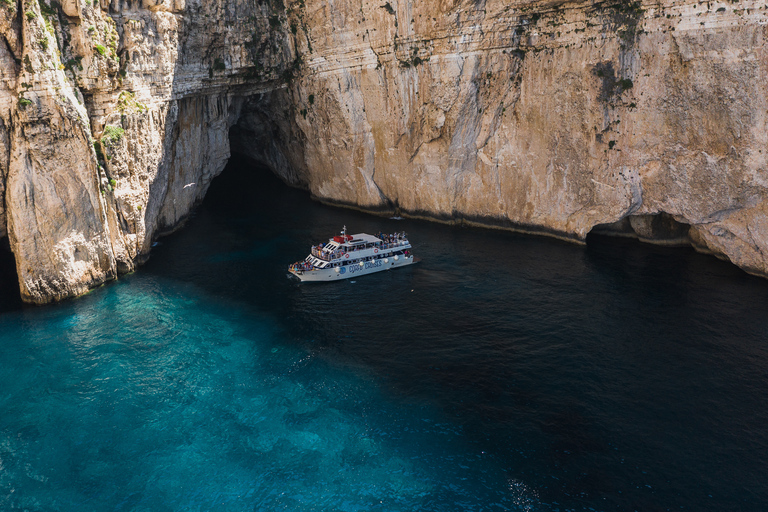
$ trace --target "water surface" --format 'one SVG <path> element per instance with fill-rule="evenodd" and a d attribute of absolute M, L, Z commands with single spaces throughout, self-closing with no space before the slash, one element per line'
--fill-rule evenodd
<path fill-rule="evenodd" d="M 216 182 L 206 200 L 180 232 L 160 240 L 149 263 L 133 274 L 75 300 L 44 308 L 23 308 L 6 292 L 0 306 L 0 510 L 346 510 L 606 510 L 764 510 L 768 508 L 768 347 L 768 281 L 749 276 L 732 266 L 689 250 L 653 247 L 626 240 L 593 238 L 586 247 L 509 233 L 385 219 L 318 204 L 248 163 L 234 161 Z M 421 264 L 333 284 L 300 284 L 287 278 L 286 266 L 346 224 L 351 232 L 408 231 Z"/>

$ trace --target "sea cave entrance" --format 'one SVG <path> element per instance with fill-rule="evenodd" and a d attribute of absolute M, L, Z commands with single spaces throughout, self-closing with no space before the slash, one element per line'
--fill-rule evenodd
<path fill-rule="evenodd" d="M 6 236 L 0 239 L 0 313 L 19 308 L 22 304 L 19 285 L 14 256 L 10 248 L 9 240 Z"/>
<path fill-rule="evenodd" d="M 683 247 L 692 245 L 689 235 L 690 225 L 675 219 L 672 215 L 662 212 L 657 214 L 641 215 L 632 215 L 625 217 L 614 223 L 597 225 L 589 232 L 588 239 L 598 235 L 615 236 L 629 238 L 635 238 L 643 242 L 659 245 L 674 246 L 679 246 Z"/>
<path fill-rule="evenodd" d="M 249 210 L 256 211 L 265 206 L 267 200 L 288 191 L 293 191 L 306 196 L 306 191 L 296 189 L 286 184 L 271 167 L 242 153 L 233 152 L 222 172 L 213 179 L 203 199 L 201 206 L 207 209 L 211 209 L 234 213 L 240 210 Z"/>

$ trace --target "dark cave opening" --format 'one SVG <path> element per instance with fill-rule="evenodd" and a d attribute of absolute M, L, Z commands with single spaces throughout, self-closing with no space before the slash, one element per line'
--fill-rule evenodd
<path fill-rule="evenodd" d="M 623 218 L 616 222 L 607 224 L 598 224 L 590 231 L 589 235 L 602 235 L 635 238 L 643 242 L 660 245 L 675 246 L 692 246 L 689 234 L 690 225 L 679 221 L 673 216 L 664 212 L 656 214 L 632 215 Z"/>
<path fill-rule="evenodd" d="M 241 153 L 233 152 L 223 171 L 212 180 L 203 200 L 202 205 L 226 212 L 238 211 L 245 208 L 252 209 L 269 195 L 274 193 L 275 188 L 285 184 L 270 166 Z"/>
<path fill-rule="evenodd" d="M 18 278 L 14 256 L 10 248 L 9 238 L 5 237 L 0 239 L 0 313 L 11 310 L 20 308 L 23 304 L 21 300 Z"/>

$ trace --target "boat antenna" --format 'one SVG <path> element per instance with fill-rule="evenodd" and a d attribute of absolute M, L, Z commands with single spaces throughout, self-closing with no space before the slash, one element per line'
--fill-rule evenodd
<path fill-rule="evenodd" d="M 346 236 L 346 229 L 347 231 L 346 225 L 344 225 L 342 231 L 342 235 Z"/>

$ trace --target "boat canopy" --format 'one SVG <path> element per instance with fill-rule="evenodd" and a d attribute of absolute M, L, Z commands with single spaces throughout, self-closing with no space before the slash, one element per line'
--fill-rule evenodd
<path fill-rule="evenodd" d="M 353 245 L 364 243 L 377 243 L 382 242 L 382 240 L 374 236 L 367 234 L 361 233 L 359 234 L 351 235 L 349 243 Z"/>

